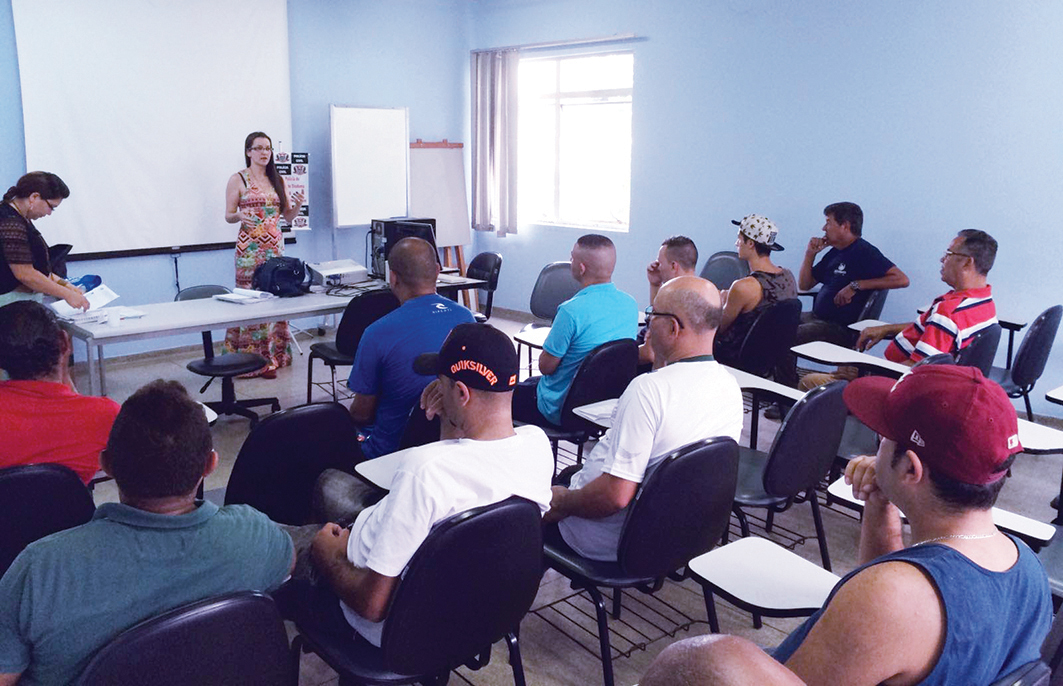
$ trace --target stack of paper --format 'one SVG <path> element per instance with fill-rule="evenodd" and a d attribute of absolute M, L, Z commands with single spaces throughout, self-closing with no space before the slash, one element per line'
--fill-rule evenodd
<path fill-rule="evenodd" d="M 270 293 L 256 290 L 235 288 L 232 293 L 214 295 L 213 298 L 227 302 L 242 304 L 250 304 L 265 301 L 277 297 Z"/>
<path fill-rule="evenodd" d="M 104 284 L 102 284 L 84 294 L 90 305 L 90 311 L 101 307 L 120 297 Z M 82 311 L 72 307 L 64 301 L 60 300 L 51 304 L 51 306 L 61 318 L 70 318 Z"/>

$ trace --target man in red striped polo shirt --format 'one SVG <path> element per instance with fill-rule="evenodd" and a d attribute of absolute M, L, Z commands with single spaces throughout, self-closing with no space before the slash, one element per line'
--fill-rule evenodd
<path fill-rule="evenodd" d="M 984 231 L 970 229 L 959 232 L 941 259 L 941 279 L 953 289 L 937 298 L 915 322 L 869 327 L 862 332 L 857 343 L 857 350 L 865 350 L 887 337 L 893 337 L 884 354 L 887 359 L 903 364 L 912 365 L 924 358 L 939 353 L 954 354 L 968 345 L 976 334 L 997 322 L 995 306 L 987 276 L 994 262 L 998 242 Z"/>

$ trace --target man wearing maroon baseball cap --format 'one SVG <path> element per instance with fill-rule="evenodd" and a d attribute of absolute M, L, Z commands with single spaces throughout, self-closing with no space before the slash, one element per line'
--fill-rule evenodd
<path fill-rule="evenodd" d="M 860 542 L 861 566 L 840 580 L 824 606 L 780 645 L 773 655 L 808 684 L 987 684 L 1038 658 L 1040 646 L 1052 622 L 1052 605 L 1046 575 L 1036 555 L 1025 544 L 995 528 L 991 510 L 1015 455 L 1021 451 L 1015 410 L 1003 390 L 971 366 L 919 366 L 898 381 L 870 376 L 850 383 L 843 394 L 850 412 L 882 436 L 877 456 L 856 457 L 847 467 L 846 480 L 865 503 Z M 910 542 L 905 548 L 901 511 L 910 523 Z"/>

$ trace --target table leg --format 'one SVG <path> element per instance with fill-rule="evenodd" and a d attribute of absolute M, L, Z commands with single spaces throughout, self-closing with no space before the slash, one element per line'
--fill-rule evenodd
<path fill-rule="evenodd" d="M 97 364 L 95 347 L 90 339 L 85 339 L 86 352 L 89 381 L 89 390 L 91 395 L 96 396 L 100 395 L 100 385 L 99 378 L 97 374 Z"/>
<path fill-rule="evenodd" d="M 1008 344 L 1006 360 L 1006 369 L 1010 369 L 1012 365 L 1013 349 L 1013 345 L 1015 333 L 1015 329 L 1009 329 L 1008 338 Z"/>
<path fill-rule="evenodd" d="M 100 395 L 105 396 L 107 395 L 107 389 L 105 373 L 105 362 L 103 346 L 101 345 L 97 345 L 98 361 L 98 371 L 100 383 Z"/>
<path fill-rule="evenodd" d="M 757 440 L 759 424 L 759 399 L 758 395 L 755 391 L 751 393 L 751 406 L 750 441 L 750 449 L 757 450 Z"/>

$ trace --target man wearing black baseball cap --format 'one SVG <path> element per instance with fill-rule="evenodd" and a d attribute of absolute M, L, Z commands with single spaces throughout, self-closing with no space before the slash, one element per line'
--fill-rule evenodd
<path fill-rule="evenodd" d="M 1015 410 L 1003 390 L 971 366 L 923 366 L 895 381 L 880 377 L 867 377 L 851 382 L 843 395 L 851 412 L 883 437 L 876 457 L 858 457 L 847 466 L 846 479 L 865 503 L 860 542 L 861 566 L 840 581 L 822 608 L 783 642 L 773 655 L 808 684 L 987 684 L 1035 659 L 1052 620 L 1052 605 L 1046 575 L 1037 557 L 1025 544 L 995 528 L 991 510 L 1015 455 L 1021 451 Z M 905 548 L 900 511 L 905 513 L 911 528 L 911 543 Z"/>
<path fill-rule="evenodd" d="M 490 325 L 469 323 L 455 326 L 438 353 L 423 354 L 413 362 L 417 373 L 437 375 L 422 395 L 421 403 L 430 416 L 441 416 L 441 440 L 404 451 L 386 497 L 359 513 L 349 530 L 331 522 L 317 533 L 310 552 L 315 566 L 339 598 L 344 617 L 357 632 L 378 647 L 391 595 L 400 582 L 400 575 L 435 523 L 455 514 L 517 495 L 538 503 L 543 513 L 549 508 L 553 470 L 552 451 L 543 430 L 534 426 L 513 427 L 511 415 L 512 391 L 517 381 L 518 361 L 511 339 Z"/>

